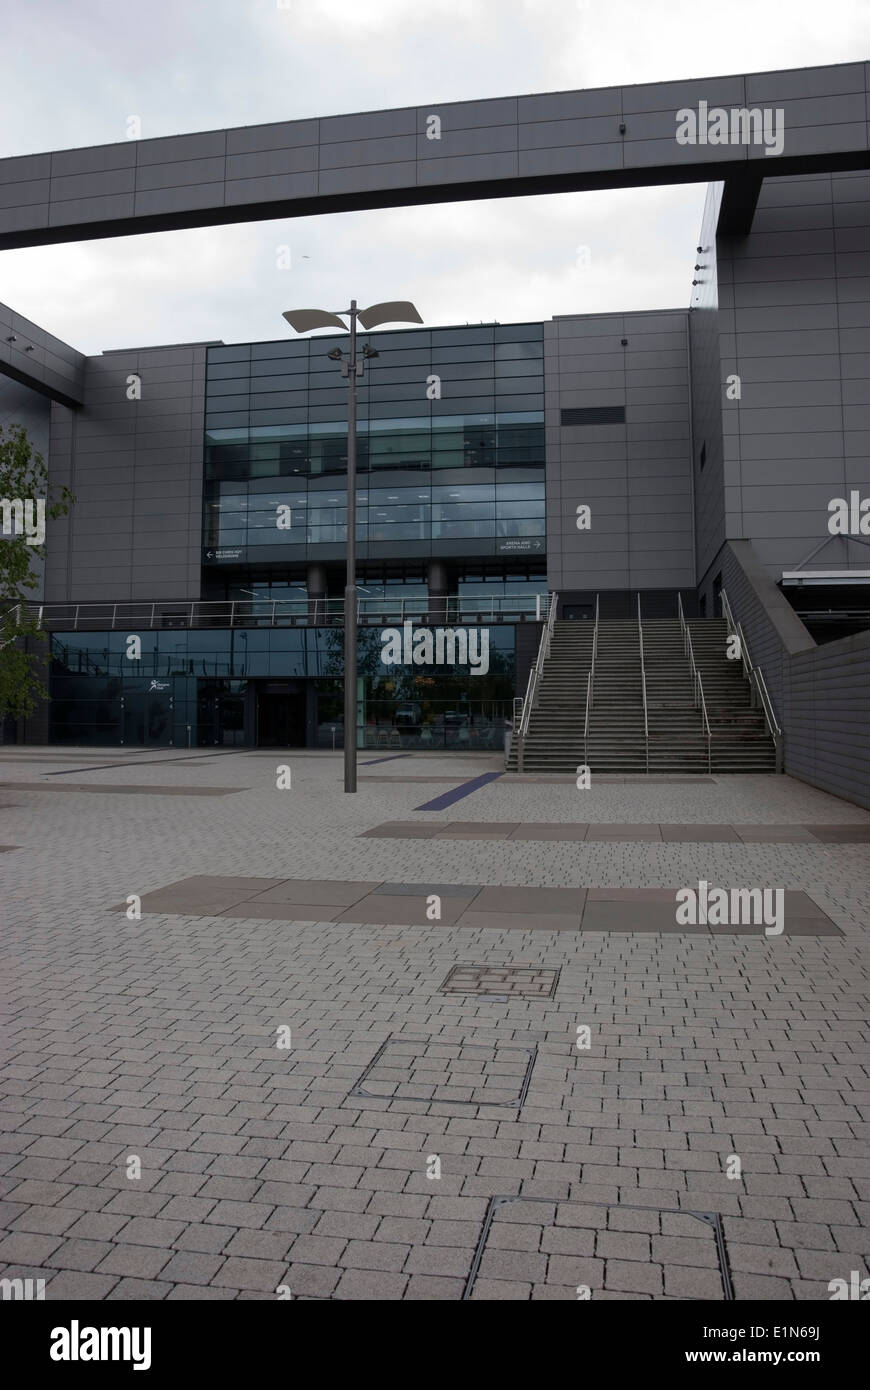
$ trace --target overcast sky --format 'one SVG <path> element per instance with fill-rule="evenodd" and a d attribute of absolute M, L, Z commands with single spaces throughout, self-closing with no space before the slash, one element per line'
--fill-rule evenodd
<path fill-rule="evenodd" d="M 870 0 L 731 0 L 725 5 L 689 0 L 242 0 L 0 0 L 4 62 L 0 96 L 0 157 L 123 140 L 131 115 L 140 118 L 142 137 L 401 106 L 842 62 L 870 58 Z M 83 351 L 181 341 L 266 339 L 284 336 L 283 308 L 411 298 L 428 324 L 545 319 L 560 314 L 687 306 L 704 190 L 703 184 L 384 210 L 130 237 L 0 253 L 0 299 Z M 278 247 L 290 246 L 291 269 L 278 269 Z"/>

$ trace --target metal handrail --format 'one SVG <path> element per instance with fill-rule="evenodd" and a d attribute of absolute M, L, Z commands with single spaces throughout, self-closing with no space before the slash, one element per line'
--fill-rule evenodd
<path fill-rule="evenodd" d="M 684 649 L 689 662 L 693 686 L 693 699 L 694 707 L 701 710 L 702 716 L 702 727 L 704 731 L 707 743 L 708 774 L 712 769 L 711 746 L 711 729 L 708 716 L 701 675 L 695 660 L 690 630 L 685 618 L 681 597 L 678 592 L 678 613 L 684 638 Z"/>
<path fill-rule="evenodd" d="M 600 611 L 600 595 L 596 594 L 594 627 L 593 632 L 592 657 L 589 672 L 587 678 L 587 685 L 586 708 L 584 726 L 584 762 L 588 767 L 588 741 L 590 718 L 591 712 L 594 707 L 594 679 L 597 654 Z"/>
<path fill-rule="evenodd" d="M 703 717 L 703 726 L 706 732 L 707 748 L 708 774 L 712 771 L 711 746 L 711 731 L 708 716 L 701 675 L 696 669 L 697 688 L 700 699 L 700 705 Z"/>
<path fill-rule="evenodd" d="M 646 772 L 649 773 L 649 738 L 647 692 L 646 684 L 644 652 L 640 592 L 637 596 L 637 605 L 639 636 L 639 647 L 644 718 L 645 742 L 645 752 Z"/>
<path fill-rule="evenodd" d="M 558 595 L 554 592 L 551 596 L 547 619 L 542 633 L 535 665 L 530 672 L 518 733 L 520 740 L 524 740 L 527 734 L 538 683 L 543 670 L 544 663 L 550 651 L 552 635 L 556 616 Z"/>
<path fill-rule="evenodd" d="M 744 674 L 751 686 L 753 697 L 757 696 L 763 710 L 768 731 L 774 743 L 777 761 L 777 771 L 781 766 L 781 749 L 782 729 L 777 721 L 761 667 L 754 666 L 742 626 L 735 618 L 727 593 L 723 588 L 720 592 L 723 612 L 730 635 L 737 635 Z"/>
<path fill-rule="evenodd" d="M 20 623 L 21 617 L 21 604 L 20 603 L 10 607 L 2 616 L 2 621 L 4 625 L 11 615 L 15 615 L 12 621 L 13 628 L 17 627 Z M 4 642 L 0 644 L 0 650 L 1 650 L 16 640 L 16 634 L 13 632 L 13 636 L 9 638 Z"/>
<path fill-rule="evenodd" d="M 262 626 L 297 625 L 342 625 L 344 614 L 344 598 L 302 597 L 281 600 L 266 596 L 243 600 L 165 600 L 154 602 L 54 602 L 46 604 L 29 603 L 24 606 L 28 616 L 59 630 L 101 630 L 160 629 L 173 620 L 191 628 L 248 625 Z M 540 608 L 540 596 L 517 593 L 476 599 L 457 594 L 432 599 L 427 596 L 412 598 L 359 598 L 359 615 L 366 623 L 400 624 L 409 618 L 426 624 L 435 603 L 444 606 L 444 621 L 472 621 L 511 622 L 524 615 L 531 621 Z M 553 594 L 548 595 L 549 611 L 553 606 Z"/>

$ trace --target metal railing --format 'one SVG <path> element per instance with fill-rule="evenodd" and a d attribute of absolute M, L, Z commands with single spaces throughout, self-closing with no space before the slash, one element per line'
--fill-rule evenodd
<path fill-rule="evenodd" d="M 685 618 L 681 597 L 678 591 L 677 599 L 679 619 L 684 641 L 684 651 L 689 662 L 693 685 L 693 697 L 695 709 L 700 709 L 702 716 L 702 728 L 706 738 L 708 773 L 712 772 L 711 731 L 703 688 L 703 682 L 695 660 L 690 630 Z"/>
<path fill-rule="evenodd" d="M 0 621 L 4 628 L 7 624 L 7 620 L 13 629 L 19 626 L 21 619 L 21 604 L 17 604 L 12 606 L 4 612 Z M 16 640 L 17 634 L 13 631 L 13 635 L 0 644 L 0 650 L 1 650 Z"/>
<path fill-rule="evenodd" d="M 777 720 L 761 668 L 753 665 L 747 641 L 741 624 L 736 620 L 726 592 L 723 588 L 720 592 L 723 615 L 726 621 L 729 637 L 737 636 L 739 653 L 745 677 L 749 682 L 754 706 L 760 705 L 764 713 L 767 729 L 774 744 L 777 774 L 782 772 L 783 753 L 782 746 L 782 730 Z"/>
<path fill-rule="evenodd" d="M 530 671 L 516 734 L 517 744 L 517 771 L 523 772 L 524 747 L 538 686 L 546 659 L 549 654 L 558 605 L 558 596 L 554 591 L 550 596 L 546 622 L 542 631 L 536 662 Z"/>
<path fill-rule="evenodd" d="M 639 633 L 639 647 L 644 720 L 645 748 L 645 760 L 646 772 L 649 773 L 649 735 L 648 710 L 644 652 L 640 592 L 637 596 L 637 610 Z"/>
<path fill-rule="evenodd" d="M 114 603 L 99 602 L 26 604 L 27 613 L 42 626 L 53 629 L 79 631 L 252 626 L 343 626 L 344 598 L 252 599 L 245 600 L 128 602 Z M 361 625 L 401 625 L 404 621 L 476 624 L 543 620 L 543 603 L 552 607 L 552 595 L 507 594 L 478 597 L 457 594 L 408 598 L 358 597 L 356 614 Z"/>
<path fill-rule="evenodd" d="M 588 744 L 590 717 L 594 702 L 594 675 L 597 652 L 599 621 L 599 595 L 596 593 L 595 616 L 592 650 L 592 658 L 587 680 L 586 704 L 584 726 L 584 765 L 589 766 L 588 751 Z"/>

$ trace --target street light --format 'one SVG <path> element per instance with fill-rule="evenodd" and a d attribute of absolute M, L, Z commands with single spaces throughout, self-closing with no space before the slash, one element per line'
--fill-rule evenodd
<path fill-rule="evenodd" d="M 366 330 L 392 322 L 423 323 L 415 305 L 407 301 L 384 302 L 360 310 L 352 299 L 349 309 L 335 313 L 316 309 L 285 310 L 283 317 L 298 334 L 329 326 L 347 332 L 345 317 L 349 319 L 349 350 L 346 358 L 338 346 L 326 354 L 330 359 L 341 363 L 341 373 L 348 381 L 347 482 L 347 558 L 344 609 L 344 792 L 355 793 L 357 788 L 356 748 L 357 740 L 357 633 L 356 566 L 356 445 L 357 423 L 357 379 L 363 376 L 365 361 L 379 354 L 366 344 L 358 361 L 355 341 L 357 321 Z"/>

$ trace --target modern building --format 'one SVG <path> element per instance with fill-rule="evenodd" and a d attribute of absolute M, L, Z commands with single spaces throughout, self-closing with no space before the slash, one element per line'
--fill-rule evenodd
<path fill-rule="evenodd" d="M 645 737 L 647 768 L 715 763 L 704 690 L 725 690 L 713 748 L 736 728 L 767 750 L 761 761 L 720 758 L 719 769 L 776 765 L 829 790 L 870 805 L 870 168 L 865 64 L 438 107 L 454 143 L 433 152 L 419 128 L 427 108 L 203 134 L 0 161 L 0 247 L 340 208 L 707 178 L 710 182 L 688 309 L 588 316 L 567 311 L 545 322 L 436 326 L 363 335 L 375 352 L 361 382 L 357 523 L 361 625 L 357 739 L 362 747 L 499 747 L 526 691 L 525 722 L 516 719 L 513 752 L 550 743 L 541 766 L 569 766 L 599 746 Z M 48 531 L 39 604 L 50 650 L 51 704 L 13 731 L 20 741 L 172 746 L 341 746 L 347 387 L 327 354 L 341 338 L 186 344 L 84 355 L 0 306 L 0 423 L 22 422 L 77 501 Z M 701 104 L 778 111 L 784 137 L 778 154 L 749 139 L 711 148 L 674 140 L 681 112 Z M 488 634 L 488 660 L 384 664 L 382 632 L 405 625 Z M 612 728 L 606 721 L 638 667 L 640 683 Z M 725 681 L 726 641 L 739 635 L 739 651 Z M 651 763 L 650 737 L 672 752 Z"/>

